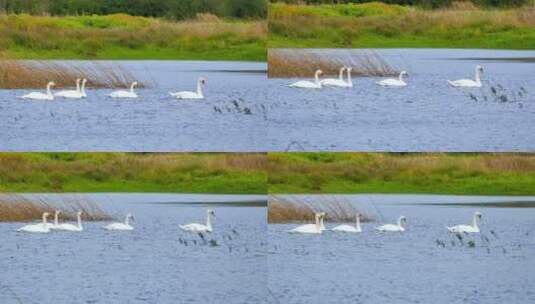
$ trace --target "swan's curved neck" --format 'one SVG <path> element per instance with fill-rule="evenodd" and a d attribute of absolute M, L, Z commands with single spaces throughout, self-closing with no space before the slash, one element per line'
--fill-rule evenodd
<path fill-rule="evenodd" d="M 339 72 L 339 80 L 343 81 L 343 73 L 345 68 L 343 67 L 342 67 Z"/>
<path fill-rule="evenodd" d="M 212 230 L 211 217 L 210 213 L 207 213 L 207 216 L 206 225 L 208 228 L 208 229 Z"/>
<path fill-rule="evenodd" d="M 398 226 L 402 228 L 403 228 L 402 223 L 402 219 L 401 216 L 398 220 Z"/>
<path fill-rule="evenodd" d="M 201 97 L 203 96 L 202 89 L 202 82 L 200 79 L 197 84 L 197 94 Z"/>
<path fill-rule="evenodd" d="M 128 214 L 125 219 L 125 225 L 129 225 L 129 220 L 130 216 Z"/>
<path fill-rule="evenodd" d="M 472 226 L 477 229 L 478 229 L 477 217 L 475 214 L 473 217 Z"/>
<path fill-rule="evenodd" d="M 42 217 L 43 224 L 45 224 L 46 226 L 47 222 L 47 217 L 44 213 Z"/>
<path fill-rule="evenodd" d="M 82 81 L 81 91 L 79 91 L 83 94 L 85 94 L 85 91 L 86 81 Z"/>
<path fill-rule="evenodd" d="M 321 85 L 319 79 L 319 74 L 317 71 L 315 74 L 315 81 L 316 85 L 320 86 Z"/>
<path fill-rule="evenodd" d="M 480 76 L 480 72 L 479 68 L 476 67 L 475 76 L 475 80 L 477 83 L 481 83 Z"/>
<path fill-rule="evenodd" d="M 130 92 L 133 93 L 134 93 L 134 88 L 136 84 L 134 83 L 132 83 L 130 87 Z"/>
<path fill-rule="evenodd" d="M 360 217 L 358 214 L 356 217 L 356 228 L 357 230 L 361 230 L 360 221 Z"/>
<path fill-rule="evenodd" d="M 51 83 L 47 84 L 46 91 L 48 96 L 52 96 L 51 88 L 51 84 L 49 84 Z"/>
<path fill-rule="evenodd" d="M 404 73 L 403 72 L 399 74 L 399 81 L 403 81 L 403 77 Z"/>
<path fill-rule="evenodd" d="M 80 89 L 80 79 L 77 79 L 76 84 L 76 91 L 78 92 L 82 91 Z"/>
<path fill-rule="evenodd" d="M 321 230 L 320 217 L 319 215 L 315 215 L 315 222 L 316 230 L 319 231 Z"/>
<path fill-rule="evenodd" d="M 77 215 L 78 227 L 80 229 L 82 229 L 82 227 L 81 214 L 79 214 Z"/>
<path fill-rule="evenodd" d="M 347 81 L 348 85 L 352 86 L 351 70 L 349 69 L 347 69 Z"/>
<path fill-rule="evenodd" d="M 57 212 L 56 211 L 54 218 L 54 224 L 56 227 L 59 223 L 58 222 L 58 217 L 59 213 Z"/>

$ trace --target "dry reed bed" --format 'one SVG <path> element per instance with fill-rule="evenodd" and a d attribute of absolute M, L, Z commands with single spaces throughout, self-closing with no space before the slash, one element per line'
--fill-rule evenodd
<path fill-rule="evenodd" d="M 49 81 L 54 81 L 57 88 L 73 87 L 77 78 L 87 78 L 88 82 L 87 86 L 95 88 L 126 88 L 135 80 L 132 74 L 119 65 L 107 64 L 97 62 L 80 64 L 64 63 L 52 61 L 34 61 L 4 60 L 0 59 L 0 89 L 18 89 L 33 88 L 40 89 L 44 88 Z M 141 88 L 143 83 L 138 81 Z"/>
<path fill-rule="evenodd" d="M 82 218 L 85 221 L 103 221 L 110 220 L 113 218 L 99 207 L 98 203 L 86 197 L 71 195 L 61 197 L 59 201 L 51 199 L 45 196 L 33 196 L 29 197 L 24 195 L 2 194 L 0 197 L 0 222 L 16 222 L 36 220 L 41 219 L 44 212 L 48 212 L 51 214 L 50 221 L 56 209 L 63 211 L 59 216 L 61 220 L 76 220 L 76 212 L 83 211 Z"/>
<path fill-rule="evenodd" d="M 342 66 L 352 67 L 352 75 L 361 77 L 370 76 L 389 76 L 398 74 L 398 71 L 385 61 L 380 55 L 375 52 L 370 50 L 357 53 L 351 52 L 334 55 L 317 53 L 318 51 L 298 49 L 270 49 L 268 52 L 268 77 L 312 77 L 317 69 L 321 69 L 324 75 L 338 76 L 339 70 Z"/>
<path fill-rule="evenodd" d="M 268 223 L 310 222 L 314 222 L 314 214 L 317 212 L 326 212 L 325 220 L 332 222 L 354 222 L 356 214 L 360 212 L 355 205 L 336 196 L 313 196 L 309 197 L 303 196 L 292 196 L 268 195 Z M 369 221 L 370 217 L 362 213 L 361 221 Z"/>

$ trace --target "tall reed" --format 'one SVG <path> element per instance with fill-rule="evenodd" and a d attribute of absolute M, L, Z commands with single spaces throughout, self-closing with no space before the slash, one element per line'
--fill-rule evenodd
<path fill-rule="evenodd" d="M 56 209 L 62 211 L 60 218 L 63 220 L 76 220 L 76 212 L 83 211 L 82 219 L 86 221 L 103 221 L 112 219 L 96 202 L 85 196 L 69 195 L 54 199 L 46 196 L 32 195 L 33 196 L 10 194 L 0 194 L 0 222 L 15 222 L 22 221 L 39 220 L 44 212 L 48 212 L 53 215 Z"/>
<path fill-rule="evenodd" d="M 376 52 L 369 50 L 364 50 L 357 53 L 355 51 L 343 53 L 339 52 L 335 55 L 316 50 L 298 49 L 270 49 L 268 52 L 268 77 L 311 77 L 317 69 L 321 69 L 324 75 L 330 75 L 337 76 L 341 67 L 346 66 L 352 68 L 352 75 L 357 76 L 388 76 L 397 74 L 399 72 L 389 64 Z"/>

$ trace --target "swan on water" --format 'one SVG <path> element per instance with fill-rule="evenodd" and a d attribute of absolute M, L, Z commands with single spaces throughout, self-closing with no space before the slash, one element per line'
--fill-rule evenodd
<path fill-rule="evenodd" d="M 452 81 L 448 80 L 447 80 L 450 85 L 456 87 L 481 87 L 482 85 L 480 78 L 480 73 L 484 72 L 483 71 L 483 67 L 479 65 L 477 65 L 475 69 L 475 80 L 469 79 L 461 79 Z"/>
<path fill-rule="evenodd" d="M 46 93 L 38 92 L 32 92 L 28 94 L 21 96 L 20 98 L 24 99 L 41 100 L 54 100 L 54 97 L 51 91 L 51 87 L 56 85 L 55 84 L 52 80 L 47 84 L 46 89 Z"/>
<path fill-rule="evenodd" d="M 179 227 L 183 230 L 191 232 L 212 232 L 213 228 L 211 222 L 211 217 L 215 217 L 215 213 L 213 209 L 209 209 L 205 212 L 207 213 L 206 221 L 206 225 L 201 224 L 197 223 L 193 223 L 184 225 L 179 225 Z"/>
<path fill-rule="evenodd" d="M 479 227 L 478 226 L 478 221 L 480 221 L 482 217 L 482 214 L 478 211 L 476 211 L 473 216 L 472 225 L 459 225 L 448 227 L 446 227 L 449 232 L 456 233 L 479 233 L 480 231 Z"/>
<path fill-rule="evenodd" d="M 292 233 L 297 233 L 314 234 L 318 234 L 322 233 L 323 230 L 325 230 L 322 222 L 322 218 L 325 216 L 325 213 L 315 213 L 315 223 L 313 224 L 307 224 L 301 225 L 292 229 L 287 232 Z"/>
<path fill-rule="evenodd" d="M 80 84 L 82 79 L 78 78 L 76 80 L 76 90 L 65 90 L 59 91 L 53 94 L 55 97 L 74 98 L 82 98 L 81 92 L 80 89 Z"/>
<path fill-rule="evenodd" d="M 83 212 L 82 211 L 78 211 L 80 212 L 77 212 L 77 224 L 66 223 L 60 224 L 55 223 L 55 226 L 51 227 L 51 229 L 69 231 L 78 232 L 83 231 L 83 229 L 81 217 Z"/>
<path fill-rule="evenodd" d="M 355 226 L 345 224 L 339 225 L 333 228 L 332 230 L 334 231 L 343 232 L 354 233 L 358 233 L 362 232 L 361 226 L 360 225 L 360 221 L 361 215 L 362 214 L 358 213 L 356 215 L 356 222 Z"/>
<path fill-rule="evenodd" d="M 131 85 L 129 91 L 123 90 L 118 90 L 113 92 L 109 94 L 109 97 L 114 98 L 138 98 L 138 96 L 134 91 L 134 87 L 138 85 L 138 82 L 134 81 Z"/>
<path fill-rule="evenodd" d="M 338 79 L 334 78 L 327 78 L 320 81 L 321 85 L 324 86 L 344 86 L 347 84 L 346 83 L 343 78 L 343 74 L 346 69 L 346 67 L 344 66 L 342 67 L 341 67 L 339 71 L 339 75 Z"/>
<path fill-rule="evenodd" d="M 405 71 L 401 71 L 398 78 L 399 79 L 391 78 L 384 79 L 376 83 L 382 86 L 395 86 L 399 87 L 402 86 L 406 86 L 407 84 L 403 79 L 403 75 L 408 76 L 408 73 Z"/>
<path fill-rule="evenodd" d="M 53 229 L 58 226 L 58 220 L 59 214 L 62 212 L 59 210 L 55 210 L 54 217 L 54 222 L 52 223 L 48 223 L 48 221 L 46 225 L 49 229 Z"/>
<path fill-rule="evenodd" d="M 47 222 L 47 218 L 50 214 L 48 212 L 44 212 L 42 216 L 42 223 L 27 225 L 20 228 L 16 231 L 26 232 L 37 233 L 46 233 L 50 232 L 50 229 Z"/>
<path fill-rule="evenodd" d="M 202 99 L 204 98 L 203 94 L 202 89 L 206 82 L 205 78 L 201 77 L 199 77 L 197 83 L 197 92 L 190 91 L 170 92 L 168 93 L 173 97 L 174 97 L 178 99 Z"/>
<path fill-rule="evenodd" d="M 322 88 L 322 84 L 319 80 L 319 76 L 323 73 L 321 70 L 317 70 L 314 75 L 315 80 L 314 81 L 314 82 L 306 80 L 298 81 L 289 85 L 289 87 L 299 88 L 312 89 L 318 89 Z"/>
<path fill-rule="evenodd" d="M 134 227 L 130 225 L 129 219 L 133 219 L 135 218 L 131 215 L 133 214 L 128 213 L 125 218 L 125 219 L 124 223 L 118 222 L 112 223 L 105 226 L 103 228 L 107 230 L 126 230 L 131 231 L 129 230 L 134 230 Z"/>
<path fill-rule="evenodd" d="M 402 225 L 403 223 L 404 225 L 407 221 L 405 216 L 400 216 L 398 219 L 397 224 L 387 224 L 374 228 L 378 231 L 383 232 L 401 232 L 405 231 L 405 229 Z"/>

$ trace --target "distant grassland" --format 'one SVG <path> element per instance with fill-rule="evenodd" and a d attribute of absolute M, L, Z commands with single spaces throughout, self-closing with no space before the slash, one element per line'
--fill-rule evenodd
<path fill-rule="evenodd" d="M 121 14 L 102 16 L 76 16 L 56 17 L 0 14 L 0 56 L 18 59 L 187 59 L 220 60 L 247 60 L 262 61 L 266 58 L 265 48 L 267 33 L 266 23 L 262 21 L 242 21 L 221 19 L 212 15 L 200 15 L 194 20 L 176 22 L 153 18 L 137 17 Z"/>
<path fill-rule="evenodd" d="M 491 153 L 473 154 L 448 154 L 424 153 L 402 154 L 374 153 L 268 153 L 268 192 L 273 194 L 282 193 L 425 193 L 479 195 L 535 195 L 535 154 L 495 154 Z"/>
<path fill-rule="evenodd" d="M 473 6 L 455 7 L 446 9 L 428 10 L 420 8 L 372 2 L 363 4 L 311 5 L 291 5 L 276 3 L 269 6 L 268 22 L 269 26 L 269 36 L 268 47 L 273 48 L 305 47 L 346 48 L 414 47 L 465 48 L 535 49 L 535 6 L 506 9 L 480 9 Z"/>
<path fill-rule="evenodd" d="M 232 194 L 266 194 L 266 154 L 243 154 L 239 153 L 227 154 L 211 154 L 197 153 L 193 154 L 171 153 L 146 154 L 132 153 L 0 153 L 0 192 L 174 192 Z"/>

